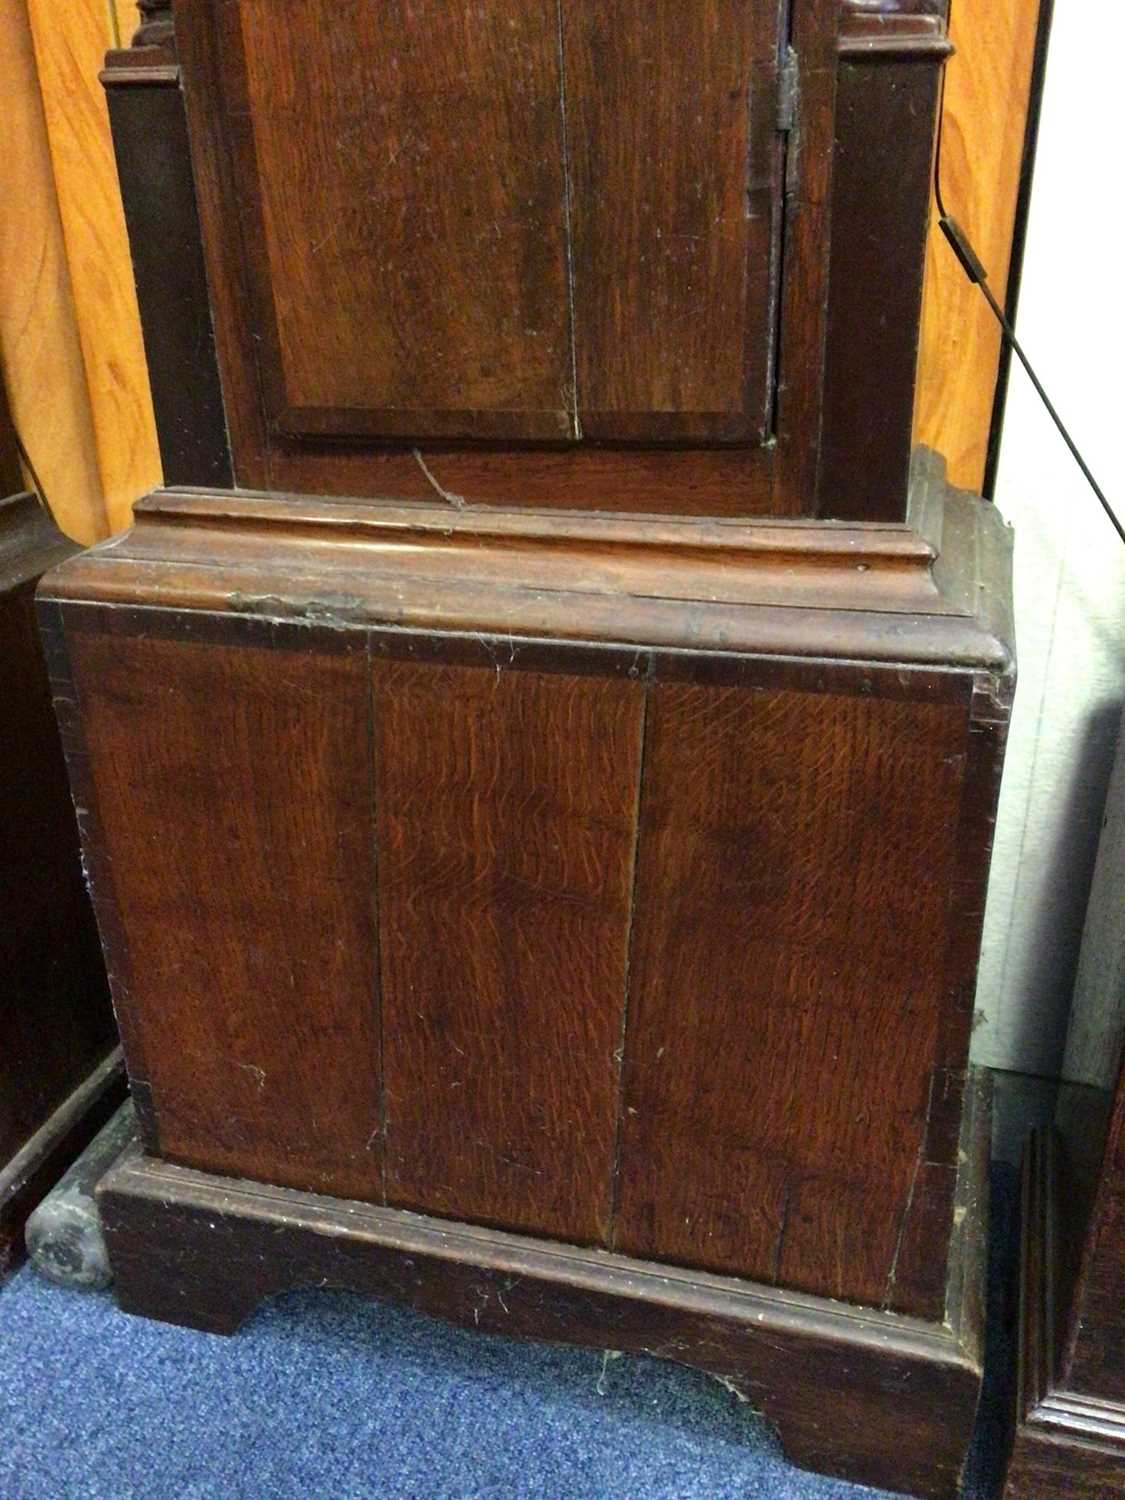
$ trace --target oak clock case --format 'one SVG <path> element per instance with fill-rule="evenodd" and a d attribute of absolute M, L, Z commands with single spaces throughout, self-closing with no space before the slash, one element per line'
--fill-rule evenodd
<path fill-rule="evenodd" d="M 273 1292 L 312 1282 L 357 1287 L 490 1329 L 659 1354 L 721 1375 L 771 1418 L 793 1458 L 807 1466 L 922 1495 L 955 1494 L 977 1398 L 988 1099 L 967 1061 L 983 894 L 1013 680 L 1006 531 L 983 502 L 950 489 L 936 455 L 911 452 L 910 427 L 936 95 L 948 40 L 935 5 L 794 3 L 460 5 L 191 0 L 168 15 L 151 3 L 136 45 L 107 59 L 106 79 L 168 487 L 139 505 L 134 530 L 56 571 L 41 592 L 72 778 L 87 813 L 85 846 L 139 1120 L 139 1138 L 100 1189 L 118 1294 L 126 1309 L 227 1333 Z"/>

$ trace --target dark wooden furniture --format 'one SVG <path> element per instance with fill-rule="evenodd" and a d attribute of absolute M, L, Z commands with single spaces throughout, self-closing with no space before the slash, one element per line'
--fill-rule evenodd
<path fill-rule="evenodd" d="M 1067 1048 L 1066 1079 L 1060 1091 L 1054 1131 L 1036 1137 L 1025 1159 L 1021 1283 L 1019 1383 L 1014 1440 L 1004 1500 L 1052 1500 L 1063 1496 L 1094 1500 L 1125 1495 L 1125 1016 L 1125 744 L 1122 739 L 1095 874 Z"/>
<path fill-rule="evenodd" d="M 134 531 L 57 570 L 41 592 L 57 695 L 136 1102 L 140 1145 L 102 1184 L 102 1206 L 119 1299 L 128 1309 L 227 1332 L 271 1292 L 312 1281 L 392 1293 L 475 1325 L 662 1354 L 721 1374 L 771 1415 L 792 1455 L 811 1466 L 922 1494 L 954 1493 L 978 1394 L 986 1100 L 967 1060 L 984 884 L 1012 685 L 1006 530 L 985 505 L 949 490 L 936 456 L 910 453 L 910 410 L 943 18 L 934 5 L 716 0 L 650 4 L 387 4 L 194 0 L 149 26 L 106 70 L 169 486 L 140 506 Z"/>
<path fill-rule="evenodd" d="M 24 1219 L 124 1096 L 123 1072 L 92 912 L 82 879 L 77 831 L 35 618 L 34 589 L 43 571 L 79 550 L 60 533 L 32 495 L 24 491 L 6 406 L 0 391 L 0 701 L 0 784 L 4 788 L 0 838 L 0 1280 L 23 1255 Z"/>

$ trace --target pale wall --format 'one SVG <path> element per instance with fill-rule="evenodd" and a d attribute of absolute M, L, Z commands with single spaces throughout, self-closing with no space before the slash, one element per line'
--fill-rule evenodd
<path fill-rule="evenodd" d="M 1016 529 L 1015 582 L 1020 677 L 999 819 L 978 998 L 977 1060 L 1001 1067 L 1050 1074 L 1059 1071 L 1085 908 L 1125 687 L 1125 552 L 1023 374 L 1014 364 L 997 489 L 997 505 Z M 1125 133 L 1125 93 L 1119 61 L 1125 53 L 1125 6 L 1099 5 L 1093 33 L 1089 6 L 1056 5 L 1033 194 L 1018 329 L 1023 345 L 1119 515 L 1125 516 L 1122 438 L 1125 433 L 1125 380 L 1121 374 L 1125 305 L 1122 289 L 1122 211 L 1116 183 Z"/>

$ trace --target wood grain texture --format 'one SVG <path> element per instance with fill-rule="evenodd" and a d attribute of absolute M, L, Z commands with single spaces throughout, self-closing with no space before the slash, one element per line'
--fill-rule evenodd
<path fill-rule="evenodd" d="M 274 651 L 266 645 L 228 647 L 135 638 L 126 653 L 112 634 L 89 633 L 69 641 L 76 673 L 86 685 L 84 727 L 89 774 L 124 945 L 110 971 L 131 1074 L 153 1101 L 161 1153 L 174 1160 L 361 1199 L 381 1197 L 377 1004 L 372 937 L 368 698 L 362 656 Z"/>
<path fill-rule="evenodd" d="M 560 306 L 566 316 L 562 403 L 570 415 L 568 423 L 549 432 L 529 426 L 519 412 L 446 403 L 447 416 L 436 420 L 429 440 L 422 434 L 420 456 L 393 444 L 393 437 L 409 437 L 412 421 L 405 407 L 398 415 L 385 406 L 369 405 L 364 413 L 325 403 L 295 407 L 272 374 L 282 367 L 281 353 L 273 328 L 276 303 L 289 316 L 313 284 L 302 270 L 288 291 L 278 291 L 277 270 L 267 251 L 267 228 L 255 209 L 261 145 L 251 139 L 245 116 L 249 98 L 247 81 L 256 71 L 261 89 L 270 86 L 281 94 L 294 87 L 295 68 L 315 66 L 304 59 L 275 55 L 282 41 L 263 43 L 264 60 L 249 60 L 249 75 L 240 63 L 246 38 L 241 21 L 241 6 L 209 2 L 191 6 L 177 0 L 178 36 L 187 87 L 187 101 L 200 206 L 216 320 L 216 328 L 237 478 L 244 485 L 315 493 L 374 494 L 405 499 L 429 497 L 436 493 L 454 497 L 454 503 L 547 506 L 569 509 L 729 515 L 767 514 L 774 503 L 772 488 L 773 449 L 769 445 L 724 452 L 711 450 L 646 452 L 626 448 L 568 453 L 526 446 L 530 440 L 561 442 L 574 435 L 574 378 L 578 363 L 566 308 L 573 292 L 577 309 L 584 295 L 572 257 L 563 256 Z M 771 127 L 776 63 L 771 49 L 769 63 L 744 61 L 737 112 L 749 111 L 750 93 L 754 98 L 750 156 L 739 169 L 752 217 L 737 228 L 726 219 L 708 254 L 716 257 L 714 275 L 708 270 L 708 288 L 734 264 L 733 239 L 740 238 L 748 256 L 742 281 L 720 297 L 720 314 L 705 330 L 702 319 L 689 338 L 681 325 L 673 344 L 624 305 L 621 314 L 632 338 L 651 350 L 659 343 L 667 366 L 662 377 L 671 388 L 679 381 L 685 403 L 698 408 L 701 387 L 688 401 L 689 387 L 703 379 L 726 378 L 730 360 L 712 365 L 708 352 L 720 326 L 728 330 L 747 364 L 749 380 L 759 392 L 752 403 L 760 416 L 765 404 L 761 387 L 769 351 L 757 336 L 770 341 L 773 317 L 769 288 L 777 227 L 775 216 L 765 215 L 765 197 L 776 206 L 779 181 L 779 153 Z M 418 318 L 401 319 L 393 332 L 409 355 L 413 337 L 430 338 L 431 324 L 462 358 L 487 363 L 494 373 L 496 348 L 477 349 L 471 305 L 462 298 L 456 324 L 443 319 L 442 287 L 459 279 L 433 259 L 441 248 L 430 238 L 429 262 L 416 252 L 401 288 L 426 313 L 417 332 Z M 681 238 L 670 245 L 656 281 L 678 317 L 690 286 L 692 300 L 698 301 L 701 281 L 674 282 L 679 270 L 687 270 L 689 256 L 704 255 L 684 240 L 698 211 L 690 202 L 708 164 L 697 161 L 692 190 L 678 195 L 668 232 Z M 365 212 L 355 193 L 345 191 L 353 161 L 331 159 L 348 205 L 347 214 L 336 214 L 328 241 L 327 254 L 340 230 Z M 514 302 L 508 276 L 504 338 L 523 338 L 528 328 L 536 332 L 536 347 L 543 343 L 544 321 L 523 319 L 518 296 Z M 735 103 L 725 98 L 718 103 L 704 95 L 698 102 L 706 117 L 721 121 L 727 155 L 734 150 L 736 134 L 730 113 Z M 380 158 L 373 169 L 380 184 L 410 170 L 410 155 L 427 156 L 413 135 L 405 158 L 396 148 L 385 166 Z M 678 417 L 665 411 L 651 418 L 626 415 L 626 425 L 638 420 L 647 425 L 646 441 L 675 440 Z M 651 172 L 651 152 L 643 176 L 633 155 L 623 164 L 614 162 L 615 178 L 631 192 L 647 191 L 644 185 Z M 751 42 L 780 23 L 772 11 L 742 7 L 741 21 Z M 524 270 L 530 268 L 545 286 L 556 287 L 556 268 L 537 239 Z M 302 302 L 300 316 L 316 325 L 302 345 L 328 356 L 327 336 L 331 321 L 309 312 Z M 571 140 L 577 107 L 572 89 L 556 99 L 560 132 L 565 120 L 572 161 L 578 148 Z M 395 129 L 399 113 L 407 117 L 420 106 L 413 94 L 368 133 L 374 142 Z M 474 11 L 473 30 L 485 62 L 490 57 L 487 41 L 504 8 L 500 5 L 486 25 Z M 334 12 L 334 28 L 377 27 L 384 23 L 369 9 L 360 22 L 350 10 L 344 23 Z M 442 202 L 457 190 L 444 181 L 440 193 L 429 192 L 423 200 L 428 215 L 443 213 Z M 440 148 L 443 161 L 463 147 L 443 119 Z M 356 107 L 373 108 L 363 90 L 370 85 L 362 68 L 355 82 Z M 612 201 L 612 182 L 590 182 L 588 197 Z M 752 349 L 747 354 L 746 331 L 739 306 L 754 310 L 756 332 L 748 336 Z M 462 82 L 451 96 L 471 112 L 473 91 Z M 362 308 L 350 320 L 347 337 L 358 338 L 354 326 L 367 326 L 372 321 Z M 501 282 L 494 254 L 488 264 L 488 298 L 494 297 L 493 281 Z M 332 379 L 356 379 L 355 361 L 344 361 L 345 369 L 332 371 Z M 416 212 L 402 233 L 426 235 L 425 224 Z M 528 29 L 540 8 L 520 8 L 519 26 Z M 693 93 L 686 69 L 679 111 L 684 112 Z M 390 44 L 380 55 L 380 66 L 390 69 L 398 54 Z M 442 25 L 457 29 L 460 12 L 444 8 Z M 549 64 L 539 39 L 533 49 L 541 75 Z M 607 291 L 603 284 L 595 323 L 605 324 Z M 559 171 L 562 210 L 575 199 Z M 601 235 L 599 253 L 615 253 L 616 238 Z M 267 387 L 264 404 L 258 381 L 259 352 L 264 349 L 262 365 Z M 764 260 L 747 252 L 749 245 L 763 243 L 768 252 Z M 375 264 L 370 245 L 382 242 L 375 236 L 364 239 L 364 255 Z M 695 416 L 683 418 L 689 438 L 693 422 L 697 441 L 701 432 Z M 295 132 L 288 132 L 278 151 L 294 150 Z M 554 171 L 549 161 L 535 164 L 540 179 Z M 584 17 L 587 26 L 593 11 L 574 6 L 571 16 Z M 642 283 L 617 277 L 619 293 Z M 353 260 L 348 263 L 349 284 L 368 271 L 357 272 Z M 617 351 L 603 348 L 601 361 L 621 360 Z M 553 33 L 563 44 L 572 31 L 565 15 L 563 33 Z M 610 91 L 610 81 L 599 73 L 594 81 L 599 89 Z M 318 228 L 307 253 L 321 245 L 325 235 Z M 254 222 L 237 233 L 231 229 L 249 214 Z M 703 197 L 709 204 L 719 189 L 715 181 Z M 470 267 L 471 279 L 485 275 L 475 260 Z M 509 449 L 499 446 L 504 440 L 519 440 L 524 446 Z M 286 255 L 300 257 L 307 251 L 297 246 L 287 248 Z M 670 213 L 667 190 L 663 190 L 661 212 Z M 641 277 L 640 266 L 628 266 L 630 277 Z M 652 375 L 650 355 L 644 354 L 641 363 Z M 432 121 L 418 117 L 418 127 L 432 129 Z M 628 143 L 623 121 L 613 125 Z M 446 235 L 446 242 L 456 250 L 458 236 Z M 504 121 L 498 117 L 493 127 L 504 135 Z M 321 68 L 336 66 L 326 52 Z M 635 33 L 642 23 L 633 17 L 629 28 Z M 318 179 L 317 192 L 322 196 L 329 189 Z M 458 445 L 468 437 L 482 446 Z M 512 376 L 519 376 L 518 361 L 510 367 Z M 538 225 L 542 216 L 538 208 L 531 221 Z M 538 188 L 534 204 L 546 202 Z M 507 98 L 506 88 L 499 88 L 497 98 Z M 665 396 L 654 389 L 649 393 L 663 401 Z M 599 288 L 587 280 L 591 296 Z M 364 348 L 369 366 L 370 338 Z M 346 443 L 339 434 L 353 432 Z M 317 263 L 326 251 L 317 248 Z M 591 145 L 590 131 L 581 138 Z M 707 416 L 702 427 L 715 425 Z M 518 82 L 522 63 L 514 68 Z M 280 185 L 270 191 L 289 191 Z M 486 298 L 485 310 L 495 304 Z M 631 96 L 630 109 L 639 102 Z"/>
<path fill-rule="evenodd" d="M 950 494 L 930 523 L 948 544 L 937 569 L 930 545 L 904 527 L 853 529 L 778 522 L 752 537 L 720 524 L 518 515 L 450 520 L 447 512 L 283 497 L 194 494 L 153 501 L 130 537 L 66 566 L 49 582 L 75 643 L 72 687 L 60 672 L 59 710 L 87 722 L 67 732 L 133 1077 L 152 1096 L 145 1144 L 166 1156 L 164 1117 L 220 1153 L 235 1121 L 236 1170 L 277 1183 L 319 1152 L 386 1143 L 387 1196 L 409 1208 L 603 1240 L 617 1159 L 617 1249 L 730 1271 L 931 1319 L 944 1310 L 953 1201 L 953 1166 L 995 780 L 1010 689 L 1004 528 L 989 507 Z M 306 1035 L 328 1027 L 347 1064 L 311 1045 L 298 1085 L 272 1103 L 265 1084 L 289 1064 L 281 1038 L 295 1015 Z M 377 905 L 387 1108 L 380 1108 L 377 1053 L 363 1051 L 374 986 Z M 191 954 L 156 938 L 198 894 Z M 309 1103 L 314 1071 L 342 1120 L 328 1129 Z M 325 978 L 286 990 L 296 945 Z M 316 1180 L 341 1196 L 353 1182 L 336 1156 Z M 376 658 L 373 746 L 365 744 L 369 656 Z M 639 774 L 642 783 L 635 901 L 629 902 Z M 199 1053 L 219 1014 L 239 1030 Z M 154 853 L 162 827 L 188 830 L 172 848 Z M 639 772 L 641 695 L 648 699 L 644 773 Z M 197 809 L 221 807 L 222 845 Z M 788 650 L 771 632 L 786 618 Z"/>
<path fill-rule="evenodd" d="M 775 95 L 778 20 L 769 4 L 751 0 L 659 0 L 641 9 L 631 0 L 591 5 L 585 0 L 565 0 L 561 7 L 573 249 L 571 266 L 577 391 L 581 429 L 589 437 L 638 440 L 761 440 L 768 426 L 774 229 L 779 206 Z"/>
<path fill-rule="evenodd" d="M 898 520 L 906 516 L 920 316 L 931 188 L 929 175 L 943 55 L 924 51 L 907 59 L 881 54 L 841 58 L 837 83 L 832 240 L 826 337 L 823 427 L 818 479 L 818 513 L 832 517 Z M 858 442 L 864 456 L 857 462 Z"/>
<path fill-rule="evenodd" d="M 956 808 L 964 764 L 967 704 L 793 692 L 667 684 L 650 701 L 640 845 L 616 1249 L 878 1304 L 892 1291 L 896 1249 L 926 1141 L 930 1085 L 945 997 L 934 959 L 944 944 L 954 870 Z M 872 1215 L 874 1183 L 890 1212 Z M 880 1082 L 873 1088 L 868 1066 L 878 1056 Z"/>
<path fill-rule="evenodd" d="M 0 366 L 15 425 L 34 463 L 58 523 L 68 535 L 86 544 L 106 535 L 108 524 L 103 500 L 94 427 L 62 222 L 59 213 L 51 153 L 27 9 L 23 3 L 8 3 L 0 9 L 0 95 L 4 100 L 6 130 L 0 160 L 0 196 L 6 204 L 20 204 L 20 212 L 0 213 Z"/>
<path fill-rule="evenodd" d="M 943 111 L 941 167 L 943 194 L 948 209 L 966 231 L 989 273 L 990 288 L 1003 305 L 1016 214 L 1040 5 L 1037 0 L 957 0 L 952 8 L 951 35 L 957 51 L 947 66 Z M 978 289 L 969 283 L 936 224 L 936 214 L 931 225 L 924 298 L 915 427 L 916 440 L 936 447 L 948 457 L 952 482 L 978 491 L 983 480 L 1001 345 L 1000 332 Z"/>
<path fill-rule="evenodd" d="M 637 681 L 506 671 L 500 642 L 495 668 L 382 662 L 374 664 L 376 799 L 385 1076 L 387 1199 L 393 1204 L 580 1242 L 604 1241 L 610 1214 L 640 761 L 643 688 Z"/>
<path fill-rule="evenodd" d="M 257 261 L 255 283 L 271 297 L 261 332 L 276 328 L 276 355 L 263 360 L 272 420 L 284 431 L 421 437 L 484 436 L 564 438 L 573 432 L 564 173 L 556 0 L 513 6 L 412 0 L 370 7 L 327 0 L 288 0 L 281 25 L 272 0 L 243 0 L 227 12 L 223 44 L 232 49 L 229 86 L 246 92 L 232 101 L 231 119 L 238 141 L 245 242 Z"/>
<path fill-rule="evenodd" d="M 867 663 L 934 665 L 980 672 L 1001 691 L 1010 689 L 1012 665 L 1009 593 L 1011 534 L 992 507 L 943 488 L 940 459 L 919 455 L 915 496 L 923 508 L 936 503 L 943 551 L 936 567 L 932 545 L 906 527 L 832 527 L 788 521 L 748 527 L 726 521 L 455 511 L 439 504 L 417 507 L 303 497 L 214 492 L 160 494 L 143 503 L 135 531 L 108 550 L 76 558 L 51 580 L 54 596 L 98 606 L 142 602 L 170 615 L 179 610 L 225 615 L 370 626 L 389 639 L 477 639 L 482 661 L 496 638 L 506 656 L 522 639 L 598 643 L 607 661 L 617 657 L 643 670 L 651 648 L 734 657 L 804 658 L 806 683 L 827 685 L 828 660 L 854 664 L 843 677 L 856 692 L 871 691 Z"/>
<path fill-rule="evenodd" d="M 106 48 L 114 42 L 106 3 L 58 6 L 51 0 L 27 0 L 52 164 L 91 413 L 102 496 L 110 532 L 130 525 L 132 503 L 161 482 L 161 468 L 128 243 L 117 180 L 104 92 L 97 78 Z"/>

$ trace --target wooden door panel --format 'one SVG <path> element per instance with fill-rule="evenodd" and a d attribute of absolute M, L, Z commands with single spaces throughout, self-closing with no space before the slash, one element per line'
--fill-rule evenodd
<path fill-rule="evenodd" d="M 740 441 L 762 436 L 766 418 L 772 223 L 770 166 L 776 147 L 766 71 L 777 48 L 776 13 L 765 0 L 656 0 L 641 7 L 633 0 L 565 0 L 562 6 L 571 204 L 576 381 L 581 429 L 588 437 L 625 440 Z"/>
<path fill-rule="evenodd" d="M 356 0 L 179 0 L 177 14 L 199 176 L 236 468 L 243 483 L 286 483 L 247 466 L 241 402 L 250 400 L 267 450 L 309 454 L 325 443 L 470 442 L 566 445 L 595 442 L 757 445 L 767 435 L 779 185 L 774 93 L 779 42 L 778 7 L 767 0 L 611 0 L 389 0 L 376 6 Z"/>
<path fill-rule="evenodd" d="M 558 34 L 555 0 L 506 5 L 457 0 L 285 0 L 240 0 L 246 115 L 233 123 L 248 134 L 265 251 L 256 272 L 267 284 L 276 334 L 270 417 L 287 433 L 565 438 L 572 433 Z"/>

